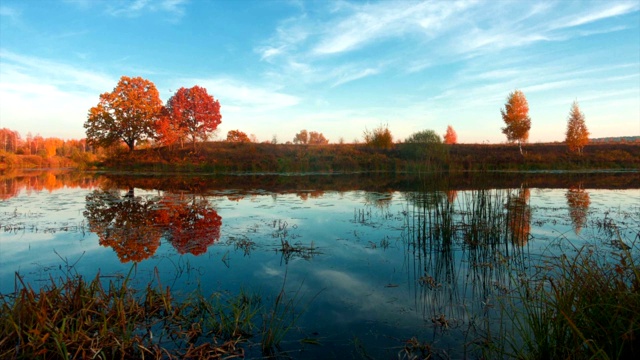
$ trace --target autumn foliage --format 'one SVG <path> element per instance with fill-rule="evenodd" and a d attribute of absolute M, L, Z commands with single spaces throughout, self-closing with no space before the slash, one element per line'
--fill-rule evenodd
<path fill-rule="evenodd" d="M 589 132 L 586 127 L 584 114 L 580 110 L 578 103 L 574 101 L 568 118 L 566 134 L 566 143 L 570 151 L 582 154 L 583 147 L 589 142 Z"/>
<path fill-rule="evenodd" d="M 239 130 L 230 130 L 229 132 L 228 130 L 226 141 L 229 142 L 247 142 L 245 143 L 251 142 L 249 136 L 245 133 Z"/>
<path fill-rule="evenodd" d="M 444 143 L 447 144 L 456 144 L 457 142 L 457 135 L 455 131 L 451 125 L 448 125 L 447 128 L 446 132 L 444 135 Z"/>
<path fill-rule="evenodd" d="M 307 144 L 309 139 L 309 136 L 307 130 L 304 129 L 302 130 L 294 136 L 293 143 L 296 144 Z"/>
<path fill-rule="evenodd" d="M 165 113 L 157 127 L 158 135 L 159 139 L 164 139 L 163 143 L 168 144 L 184 138 L 190 138 L 195 148 L 196 139 L 207 140 L 211 132 L 216 130 L 221 121 L 222 117 L 220 113 L 220 103 L 207 93 L 207 89 L 197 86 L 190 88 L 181 88 L 167 101 Z"/>
<path fill-rule="evenodd" d="M 505 109 L 501 109 L 501 115 L 506 125 L 501 131 L 506 135 L 509 142 L 517 142 L 522 154 L 522 143 L 527 141 L 529 136 L 529 132 L 531 125 L 531 120 L 528 114 L 529 110 L 529 106 L 526 98 L 523 92 L 519 90 L 515 90 L 514 92 L 510 93 L 505 104 Z"/>
<path fill-rule="evenodd" d="M 90 230 L 98 235 L 100 245 L 113 248 L 121 262 L 139 262 L 155 254 L 163 238 L 167 239 L 180 254 L 190 253 L 196 256 L 205 253 L 210 246 L 219 240 L 222 219 L 206 199 L 185 198 L 180 195 L 166 193 L 162 198 L 137 196 L 132 188 L 123 195 L 119 189 L 95 190 L 86 197 L 87 202 L 84 214 L 88 221 Z"/>
<path fill-rule="evenodd" d="M 155 85 L 150 81 L 140 77 L 132 78 L 123 75 L 113 91 L 101 94 L 98 105 L 90 109 L 88 118 L 84 125 L 89 144 L 108 147 L 122 141 L 127 145 L 130 151 L 134 150 L 136 142 L 153 136 L 155 123 L 161 115 L 162 103 Z"/>

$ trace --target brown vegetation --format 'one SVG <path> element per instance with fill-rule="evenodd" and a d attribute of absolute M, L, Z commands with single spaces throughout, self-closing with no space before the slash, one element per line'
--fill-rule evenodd
<path fill-rule="evenodd" d="M 565 144 L 531 144 L 526 147 L 524 156 L 520 155 L 518 149 L 505 144 L 497 145 L 464 144 L 442 145 L 442 151 L 432 151 L 427 157 L 417 156 L 407 148 L 413 144 L 397 144 L 390 149 L 382 149 L 359 144 L 301 145 L 209 142 L 204 144 L 197 152 L 165 148 L 140 150 L 129 154 L 123 153 L 106 161 L 104 165 L 110 168 L 160 170 L 195 171 L 211 173 L 250 172 L 359 172 L 382 171 L 420 172 L 429 171 L 489 171 L 500 170 L 521 171 L 607 169 L 640 169 L 640 144 L 600 144 L 587 146 L 581 155 L 569 152 Z"/>

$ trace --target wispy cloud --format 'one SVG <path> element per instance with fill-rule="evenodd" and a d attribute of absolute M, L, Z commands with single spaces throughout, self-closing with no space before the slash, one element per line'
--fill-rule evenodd
<path fill-rule="evenodd" d="M 20 11 L 14 8 L 7 6 L 3 5 L 1 6 L 0 7 L 0 16 L 7 17 L 14 19 L 16 19 L 19 15 L 20 17 Z"/>
<path fill-rule="evenodd" d="M 148 12 L 164 12 L 174 17 L 171 20 L 181 19 L 185 13 L 184 5 L 185 6 L 188 0 L 162 0 L 158 1 L 146 0 L 135 0 L 133 1 L 116 1 L 109 4 L 107 8 L 107 13 L 113 16 L 138 17 Z"/>
<path fill-rule="evenodd" d="M 555 26 L 559 28 L 566 28 L 579 26 L 601 20 L 626 14 L 640 9 L 640 4 L 636 1 L 628 1 L 624 2 L 618 3 L 601 2 L 606 6 L 600 6 L 596 8 L 585 11 L 572 18 L 568 17 L 557 23 Z"/>
<path fill-rule="evenodd" d="M 0 49 L 0 59 L 3 64 L 0 71 L 3 75 L 0 82 L 5 83 L 10 82 L 14 79 L 32 79 L 35 83 L 44 84 L 49 84 L 56 87 L 71 88 L 82 91 L 102 92 L 115 86 L 116 81 L 110 76 L 100 73 L 79 69 L 72 65 L 41 58 L 26 56 Z"/>
<path fill-rule="evenodd" d="M 426 36 L 431 36 L 435 33 L 440 32 L 454 22 L 453 15 L 471 5 L 470 1 L 458 1 L 454 2 L 433 2 L 411 3 L 406 2 L 396 3 L 392 7 L 387 3 L 380 3 L 372 5 L 352 6 L 351 13 L 328 25 L 326 32 L 322 33 L 317 45 L 313 47 L 312 52 L 318 54 L 335 54 L 355 50 L 379 40 L 397 37 L 410 33 L 416 33 Z"/>
<path fill-rule="evenodd" d="M 5 5 L 0 5 L 0 19 L 4 19 L 1 21 L 7 21 L 13 24 L 18 24 L 22 21 L 21 20 L 22 11 L 14 7 L 10 7 Z"/>
<path fill-rule="evenodd" d="M 210 94 L 217 98 L 221 99 L 221 103 L 239 110 L 254 112 L 267 111 L 295 106 L 300 100 L 298 97 L 280 92 L 272 88 L 252 85 L 230 78 L 211 78 L 207 79 L 185 79 L 179 80 L 180 86 L 187 86 L 183 84 L 191 84 L 205 87 Z"/>
<path fill-rule="evenodd" d="M 378 69 L 369 68 L 365 68 L 357 71 L 341 75 L 335 83 L 331 87 L 335 87 L 349 82 L 369 76 L 374 75 L 379 73 Z"/>

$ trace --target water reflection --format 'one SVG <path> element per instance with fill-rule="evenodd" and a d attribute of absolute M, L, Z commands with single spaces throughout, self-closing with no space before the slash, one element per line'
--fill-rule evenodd
<path fill-rule="evenodd" d="M 399 343 L 413 337 L 446 351 L 449 358 L 471 357 L 476 341 L 488 340 L 501 325 L 498 296 L 516 289 L 517 273 L 540 269 L 542 257 L 570 251 L 589 241 L 596 246 L 612 246 L 599 235 L 591 236 L 602 229 L 631 240 L 637 238 L 638 200 L 637 184 L 632 190 L 600 190 L 597 184 L 627 184 L 633 181 L 604 174 L 602 180 L 587 177 L 584 182 L 548 177 L 549 187 L 541 186 L 539 180 L 504 177 L 504 187 L 489 181 L 476 184 L 466 177 L 409 181 L 397 178 L 381 179 L 354 176 L 341 184 L 337 177 L 305 178 L 286 177 L 262 179 L 252 176 L 186 178 L 157 176 L 141 177 L 112 176 L 95 182 L 101 190 L 22 192 L 2 203 L 9 211 L 0 212 L 1 248 L 0 287 L 11 290 L 15 271 L 43 275 L 59 271 L 60 258 L 79 259 L 77 272 L 93 278 L 96 271 L 126 273 L 135 261 L 139 278 L 152 273 L 157 265 L 163 278 L 175 279 L 170 286 L 186 294 L 197 283 L 205 290 L 259 289 L 266 296 L 277 297 L 285 272 L 293 289 L 302 286 L 310 295 L 325 289 L 313 302 L 288 340 L 297 340 L 317 332 L 324 346 L 304 354 L 320 359 L 330 347 L 336 354 L 353 354 L 352 337 L 362 342 L 362 349 L 378 358 L 398 358 Z M 31 184 L 31 189 L 60 186 L 43 173 L 31 179 L 4 179 L 6 184 L 18 182 Z M 575 236 L 570 225 L 582 230 L 582 237 Z M 298 341 L 288 341 L 286 346 L 297 347 Z"/>
<path fill-rule="evenodd" d="M 113 248 L 121 262 L 139 262 L 148 258 L 154 254 L 160 245 L 163 235 L 180 254 L 190 253 L 196 256 L 205 253 L 209 247 L 220 239 L 221 217 L 206 199 L 190 195 L 166 193 L 161 196 L 136 196 L 134 188 L 130 188 L 127 192 L 117 189 L 95 190 L 86 196 L 86 208 L 84 215 L 88 221 L 90 231 L 98 235 L 100 245 Z"/>
<path fill-rule="evenodd" d="M 574 231 L 576 235 L 579 235 L 586 222 L 588 212 L 590 203 L 590 198 L 589 193 L 582 188 L 582 184 L 578 183 L 568 189 L 565 195 L 567 202 L 569 213 Z"/>
<path fill-rule="evenodd" d="M 508 201 L 506 206 L 507 210 L 507 220 L 510 240 L 514 245 L 523 246 L 527 244 L 531 230 L 531 209 L 529 205 L 530 194 L 530 190 L 523 185 L 520 189 L 516 190 L 514 194 L 509 194 Z"/>
<path fill-rule="evenodd" d="M 496 319 L 489 321 L 496 311 L 493 307 L 498 293 L 503 294 L 513 286 L 509 273 L 514 269 L 524 269 L 525 245 L 530 232 L 531 209 L 529 203 L 529 189 L 523 187 L 513 190 L 501 189 L 465 191 L 456 201 L 452 201 L 451 191 L 426 191 L 407 194 L 406 224 L 404 234 L 407 246 L 407 261 L 412 267 L 412 281 L 414 285 L 416 307 L 420 309 L 424 321 L 434 324 L 434 337 L 442 330 L 468 331 L 463 325 L 478 327 L 474 331 L 483 336 L 490 333 Z M 474 319 L 485 319 L 476 324 Z"/>
<path fill-rule="evenodd" d="M 194 255 L 199 255 L 205 253 L 208 247 L 212 245 L 220 239 L 220 228 L 222 224 L 222 219 L 217 212 L 205 198 L 197 198 L 197 195 L 173 194 L 169 193 L 164 196 L 160 202 L 160 207 L 156 212 L 157 224 L 165 230 L 164 232 L 168 240 L 176 249 L 181 254 L 190 253 Z"/>
<path fill-rule="evenodd" d="M 86 209 L 84 215 L 88 222 L 90 230 L 98 235 L 100 245 L 113 248 L 121 262 L 127 262 L 131 261 L 138 262 L 148 258 L 154 254 L 159 246 L 162 233 L 161 229 L 155 226 L 156 222 L 155 210 L 159 199 L 146 198 L 135 196 L 133 188 L 123 192 L 117 189 L 109 190 L 95 190 L 86 196 Z"/>
<path fill-rule="evenodd" d="M 99 186 L 102 180 L 101 178 L 85 173 L 60 170 L 56 171 L 48 170 L 36 170 L 25 172 L 14 170 L 12 171 L 2 172 L 0 176 L 0 200 L 7 200 L 18 195 L 23 190 L 28 194 L 45 190 L 51 192 L 58 189 L 65 188 L 75 188 L 90 189 Z"/>

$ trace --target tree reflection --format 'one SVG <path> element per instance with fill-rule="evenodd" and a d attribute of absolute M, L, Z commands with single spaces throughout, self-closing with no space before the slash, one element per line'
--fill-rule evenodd
<path fill-rule="evenodd" d="M 98 235 L 100 245 L 113 248 L 121 262 L 137 262 L 147 259 L 155 253 L 163 235 L 180 254 L 190 253 L 196 255 L 205 253 L 208 247 L 220 239 L 221 218 L 206 199 L 198 199 L 194 196 L 187 198 L 179 195 L 167 193 L 161 198 L 135 196 L 133 188 L 124 193 L 120 190 L 110 190 L 96 190 L 87 195 L 84 215 L 88 221 L 90 230 Z"/>
<path fill-rule="evenodd" d="M 446 191 L 447 200 L 449 203 L 453 203 L 457 197 L 457 191 L 455 190 L 450 190 Z"/>
<path fill-rule="evenodd" d="M 579 235 L 585 223 L 590 203 L 590 195 L 582 188 L 582 184 L 578 184 L 577 186 L 573 186 L 568 189 L 565 195 L 569 209 L 569 213 L 575 234 Z"/>
<path fill-rule="evenodd" d="M 166 238 L 176 249 L 181 254 L 190 253 L 194 255 L 198 255 L 206 252 L 208 247 L 218 241 L 220 237 L 221 218 L 206 199 L 196 199 L 194 194 L 190 200 L 174 195 L 166 195 L 161 202 L 158 219 L 165 229 Z"/>
<path fill-rule="evenodd" d="M 100 245 L 113 248 L 121 262 L 125 263 L 130 261 L 139 262 L 153 255 L 159 246 L 162 232 L 156 225 L 154 213 L 157 201 L 148 198 L 136 197 L 132 188 L 126 194 L 122 195 L 120 190 L 95 190 L 86 196 L 86 208 L 84 215 L 88 221 L 90 230 L 98 235 Z"/>
<path fill-rule="evenodd" d="M 520 246 L 524 246 L 527 243 L 531 229 L 531 209 L 529 204 L 530 190 L 527 188 L 521 187 L 515 195 L 510 194 L 507 201 L 507 225 L 512 244 Z"/>

